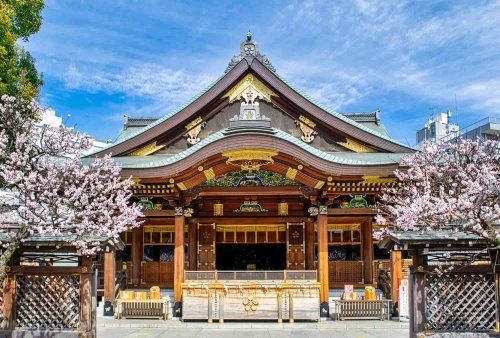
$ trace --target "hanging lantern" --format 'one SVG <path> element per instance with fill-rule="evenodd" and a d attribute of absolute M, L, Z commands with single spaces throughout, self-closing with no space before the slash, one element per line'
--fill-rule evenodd
<path fill-rule="evenodd" d="M 214 204 L 213 209 L 214 207 L 214 216 L 223 216 L 223 209 L 224 205 L 218 201 Z"/>
<path fill-rule="evenodd" d="M 278 203 L 278 215 L 284 216 L 288 215 L 288 203 L 287 203 L 284 201 L 280 202 L 282 203 Z"/>

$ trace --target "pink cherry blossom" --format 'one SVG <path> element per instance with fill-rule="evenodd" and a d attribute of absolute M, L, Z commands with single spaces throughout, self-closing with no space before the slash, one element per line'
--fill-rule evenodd
<path fill-rule="evenodd" d="M 402 159 L 401 168 L 395 172 L 399 182 L 396 187 L 384 189 L 379 205 L 379 214 L 376 220 L 379 224 L 390 225 L 386 230 L 378 234 L 380 238 L 386 231 L 397 230 L 427 231 L 441 229 L 445 227 L 465 231 L 472 231 L 496 243 L 500 242 L 499 218 L 500 214 L 500 142 L 496 140 L 485 141 L 461 139 L 449 144 L 425 143 L 420 151 Z"/>
<path fill-rule="evenodd" d="M 85 135 L 63 126 L 56 128 L 37 123 L 42 111 L 39 105 L 34 102 L 27 102 L 3 95 L 0 100 L 0 182 L 3 192 L 0 196 L 0 230 L 4 232 L 14 223 L 18 230 L 10 244 L 0 257 L 0 279 L 11 255 L 29 235 L 50 236 L 73 235 L 71 242 L 83 255 L 95 253 L 99 248 L 96 244 L 96 238 L 107 238 L 116 241 L 120 234 L 128 229 L 139 225 L 137 218 L 142 216 L 141 208 L 130 201 L 132 180 L 121 178 L 120 169 L 110 156 L 95 160 L 89 164 L 82 163 L 81 156 L 82 152 L 91 146 L 91 140 Z"/>

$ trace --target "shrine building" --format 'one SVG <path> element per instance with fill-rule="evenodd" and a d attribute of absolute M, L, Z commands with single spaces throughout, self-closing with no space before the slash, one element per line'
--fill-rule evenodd
<path fill-rule="evenodd" d="M 302 290 L 305 284 L 317 289 L 317 296 L 309 305 L 323 316 L 329 315 L 329 297 L 346 285 L 353 285 L 354 289 L 370 285 L 382 291 L 379 273 L 386 269 L 395 286 L 403 271 L 401 253 L 381 250 L 373 238 L 375 207 L 382 187 L 395 185 L 394 170 L 400 168 L 400 159 L 414 150 L 389 137 L 379 117 L 379 112 L 340 114 L 311 99 L 284 80 L 263 53 L 249 32 L 237 55 L 232 57 L 222 76 L 180 108 L 160 118 L 128 118 L 116 141 L 92 156 L 111 154 L 123 169 L 123 178 L 133 176 L 133 197 L 147 208 L 142 226 L 122 235 L 126 248 L 115 255 L 126 270 L 129 288 L 146 288 L 156 285 L 163 289 L 172 289 L 177 314 L 187 316 L 223 289 L 229 295 L 233 286 L 243 295 L 242 285 L 261 280 L 252 294 L 260 299 L 260 304 L 245 294 L 243 314 L 249 318 L 263 306 L 273 286 L 283 282 L 275 294 L 279 299 L 288 288 Z M 225 318 L 230 318 L 230 298 L 225 298 Z M 216 303 L 209 311 L 214 318 L 222 305 Z M 396 298 L 398 287 L 393 287 L 387 298 Z M 279 309 L 286 305 L 291 317 L 291 304 L 280 303 Z"/>

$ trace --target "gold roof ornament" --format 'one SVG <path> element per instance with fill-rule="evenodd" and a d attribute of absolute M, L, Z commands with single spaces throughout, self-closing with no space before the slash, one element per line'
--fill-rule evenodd
<path fill-rule="evenodd" d="M 253 75 L 249 74 L 241 80 L 226 93 L 223 97 L 228 97 L 230 103 L 236 101 L 245 96 L 247 92 L 252 92 L 255 96 L 262 100 L 269 102 L 271 102 L 271 96 L 275 96 L 277 97 L 279 96 L 266 86 L 266 85 L 256 78 Z"/>
<path fill-rule="evenodd" d="M 371 153 L 376 151 L 373 148 L 366 146 L 351 139 L 347 138 L 345 142 L 338 142 L 336 143 L 354 152 L 359 153 Z"/>
<path fill-rule="evenodd" d="M 157 141 L 154 141 L 150 143 L 137 149 L 130 153 L 130 156 L 146 156 L 152 154 L 161 149 L 165 147 L 165 145 L 157 145 Z"/>
<path fill-rule="evenodd" d="M 238 150 L 223 152 L 222 155 L 223 157 L 227 157 L 226 163 L 232 165 L 239 166 L 243 170 L 248 170 L 250 173 L 254 170 L 259 170 L 261 166 L 269 165 L 275 163 L 272 157 L 278 155 L 279 152 L 260 149 L 244 149 L 242 150 Z"/>

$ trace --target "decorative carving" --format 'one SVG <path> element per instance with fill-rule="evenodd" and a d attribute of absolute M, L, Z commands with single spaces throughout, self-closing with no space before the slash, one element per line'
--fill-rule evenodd
<path fill-rule="evenodd" d="M 154 141 L 144 146 L 137 149 L 130 153 L 130 156 L 146 156 L 152 154 L 161 149 L 165 147 L 165 145 L 157 145 L 157 141 Z"/>
<path fill-rule="evenodd" d="M 298 120 L 296 122 L 297 126 L 298 124 L 302 133 L 301 139 L 305 142 L 307 143 L 311 143 L 314 139 L 317 134 L 317 132 L 313 130 L 316 126 L 316 125 L 313 121 L 309 120 L 306 116 L 300 115 Z"/>
<path fill-rule="evenodd" d="M 328 214 L 328 206 L 326 205 L 319 205 L 319 214 L 324 214 L 324 215 Z"/>
<path fill-rule="evenodd" d="M 249 172 L 260 169 L 261 165 L 262 166 L 275 163 L 272 157 L 278 155 L 278 153 L 274 151 L 265 150 L 257 149 L 245 149 L 241 150 L 237 150 L 224 152 L 223 151 L 222 156 L 228 158 L 226 163 L 241 167 L 242 170 L 248 170 Z"/>
<path fill-rule="evenodd" d="M 286 178 L 290 180 L 294 180 L 298 171 L 299 170 L 289 167 L 288 168 L 286 174 Z"/>
<path fill-rule="evenodd" d="M 262 206 L 256 201 L 245 201 L 240 205 L 239 209 L 235 209 L 234 212 L 268 212 L 269 210 L 262 208 Z"/>
<path fill-rule="evenodd" d="M 365 175 L 367 176 L 362 176 L 363 182 L 368 183 L 389 183 L 396 182 L 397 179 L 395 178 L 382 178 L 379 176 L 375 176 Z"/>
<path fill-rule="evenodd" d="M 176 207 L 174 208 L 175 212 L 175 215 L 178 216 L 182 216 L 184 215 L 184 211 L 182 207 Z"/>
<path fill-rule="evenodd" d="M 315 186 L 314 188 L 317 189 L 321 189 L 325 183 L 324 181 L 318 181 Z"/>
<path fill-rule="evenodd" d="M 354 195 L 350 195 L 352 199 L 346 204 L 347 203 L 341 203 L 341 208 L 369 208 L 368 203 L 366 199 L 364 197 L 367 195 L 363 194 L 356 194 Z"/>
<path fill-rule="evenodd" d="M 186 217 L 192 217 L 192 216 L 194 213 L 194 209 L 192 208 L 185 208 L 183 211 L 183 215 Z"/>
<path fill-rule="evenodd" d="M 242 170 L 231 172 L 221 175 L 216 176 L 212 179 L 205 182 L 200 186 L 234 187 L 249 186 L 300 186 L 300 184 L 277 173 L 271 171 L 259 169 L 261 170 L 256 170 L 251 173 Z"/>
<path fill-rule="evenodd" d="M 243 303 L 245 311 L 249 312 L 250 311 L 256 311 L 259 304 L 259 303 L 258 299 L 251 295 L 250 295 L 245 299 L 244 299 Z"/>
<path fill-rule="evenodd" d="M 250 59 L 255 58 L 259 60 L 266 67 L 273 72 L 276 71 L 269 60 L 265 55 L 260 54 L 257 43 L 252 38 L 252 33 L 248 32 L 246 36 L 246 40 L 241 43 L 240 48 L 240 53 L 232 57 L 225 71 L 225 73 L 229 72 L 233 68 L 244 58 Z"/>
<path fill-rule="evenodd" d="M 148 197 L 141 197 L 139 204 L 141 204 L 145 209 L 150 210 L 158 210 L 152 202 L 153 201 L 150 201 Z"/>
<path fill-rule="evenodd" d="M 310 207 L 309 209 L 308 207 L 308 212 L 310 215 L 311 216 L 317 216 L 319 213 L 319 209 L 316 207 Z"/>
<path fill-rule="evenodd" d="M 206 124 L 202 121 L 201 117 L 198 117 L 198 118 L 194 120 L 186 126 L 187 131 L 188 129 L 187 138 L 187 142 L 192 145 L 196 144 L 201 140 L 198 136 L 201 131 L 202 127 Z"/>
<path fill-rule="evenodd" d="M 246 96 L 249 91 L 253 94 L 254 100 L 257 98 L 271 103 L 271 96 L 279 96 L 266 86 L 266 85 L 252 75 L 250 73 L 241 80 L 226 93 L 223 97 L 228 97 L 230 103 L 240 99 L 245 96 Z"/>
<path fill-rule="evenodd" d="M 179 182 L 178 184 L 177 182 L 177 186 L 180 190 L 184 190 L 183 191 L 187 189 L 187 188 L 183 182 Z"/>
<path fill-rule="evenodd" d="M 338 142 L 336 143 L 348 149 L 358 153 L 367 153 L 376 152 L 373 148 L 366 146 L 351 139 L 347 138 L 345 142 Z"/>
<path fill-rule="evenodd" d="M 215 178 L 215 174 L 213 168 L 209 168 L 209 169 L 203 171 L 204 174 L 207 180 L 213 180 L 211 179 Z"/>

